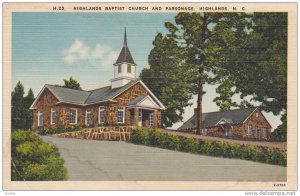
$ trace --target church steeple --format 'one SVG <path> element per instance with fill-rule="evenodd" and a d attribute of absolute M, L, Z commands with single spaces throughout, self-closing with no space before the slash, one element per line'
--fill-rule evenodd
<path fill-rule="evenodd" d="M 110 80 L 112 83 L 112 88 L 117 88 L 123 86 L 132 80 L 134 80 L 136 77 L 136 65 L 129 50 L 127 40 L 127 33 L 126 28 L 125 26 L 124 37 L 123 46 L 116 62 L 114 65 L 114 78 Z"/>
<path fill-rule="evenodd" d="M 126 31 L 126 27 L 125 27 L 124 40 L 123 46 L 127 46 L 127 38 Z"/>
<path fill-rule="evenodd" d="M 135 64 L 135 63 L 129 50 L 127 43 L 127 36 L 126 29 L 125 27 L 124 37 L 123 48 L 122 48 L 118 58 L 115 64 L 124 63 L 128 63 L 136 65 Z"/>

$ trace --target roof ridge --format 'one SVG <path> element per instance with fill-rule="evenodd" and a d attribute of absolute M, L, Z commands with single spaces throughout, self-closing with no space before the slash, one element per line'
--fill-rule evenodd
<path fill-rule="evenodd" d="M 112 85 L 109 85 L 101 87 L 91 90 L 87 91 L 89 92 L 97 90 L 104 88 L 110 87 Z"/>
<path fill-rule="evenodd" d="M 71 90 L 75 91 L 88 92 L 90 91 L 84 90 L 74 89 L 61 86 L 57 85 L 45 84 L 45 86 L 50 86 L 59 88 Z"/>
<path fill-rule="evenodd" d="M 89 97 L 94 93 L 91 91 L 94 91 L 108 87 L 110 86 L 103 86 L 105 87 L 101 87 L 93 90 L 88 91 L 91 93 L 89 95 L 84 102 L 86 104 L 89 99 Z"/>
<path fill-rule="evenodd" d="M 208 112 L 202 114 L 205 114 L 216 113 L 229 112 L 240 110 L 253 109 L 259 108 L 257 107 L 250 107 L 248 108 L 243 108 L 228 110 L 224 111 L 220 111 Z"/>

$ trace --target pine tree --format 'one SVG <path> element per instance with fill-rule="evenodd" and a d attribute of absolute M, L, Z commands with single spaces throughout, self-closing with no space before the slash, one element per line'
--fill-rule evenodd
<path fill-rule="evenodd" d="M 80 83 L 75 79 L 72 78 L 74 77 L 70 77 L 67 81 L 67 79 L 64 79 L 64 83 L 63 87 L 77 90 L 82 90 L 80 86 Z"/>
<path fill-rule="evenodd" d="M 12 130 L 21 129 L 30 129 L 32 125 L 32 112 L 29 108 L 32 103 L 33 103 L 34 99 L 34 97 L 32 89 L 28 90 L 28 95 L 25 97 L 23 97 L 25 93 L 24 91 L 24 87 L 20 81 L 19 81 L 15 87 L 13 92 L 10 94 L 12 95 L 11 100 L 12 100 L 11 105 L 11 124 Z"/>
<path fill-rule="evenodd" d="M 221 47 L 228 47 L 223 44 L 227 39 L 231 39 L 238 34 L 243 33 L 244 29 L 248 22 L 246 14 L 238 13 L 179 13 L 175 18 L 175 24 L 168 22 L 164 23 L 169 33 L 164 37 L 174 40 L 178 52 L 173 55 L 167 56 L 162 52 L 158 59 L 164 59 L 165 63 L 160 63 L 161 68 L 159 71 L 164 72 L 160 74 L 168 77 L 169 72 L 165 68 L 168 59 L 179 58 L 180 60 L 174 64 L 169 70 L 176 70 L 179 65 L 183 67 L 184 66 L 180 73 L 183 77 L 177 76 L 181 81 L 181 86 L 185 87 L 188 86 L 185 93 L 191 97 L 190 94 L 197 94 L 197 115 L 196 113 L 197 134 L 200 134 L 202 127 L 202 98 L 205 93 L 203 90 L 203 84 L 210 82 L 213 76 L 212 73 L 217 70 L 220 65 L 222 59 L 219 60 Z M 173 95 L 174 94 L 170 93 L 164 97 L 159 98 L 163 101 L 172 99 Z M 186 106 L 183 104 L 175 106 L 181 109 Z M 159 81 L 155 80 L 154 83 L 158 83 Z M 151 66 L 150 69 L 154 69 Z M 180 87 L 177 88 L 179 91 Z"/>

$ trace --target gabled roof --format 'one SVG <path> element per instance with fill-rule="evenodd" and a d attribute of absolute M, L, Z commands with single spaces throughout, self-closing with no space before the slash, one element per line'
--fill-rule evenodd
<path fill-rule="evenodd" d="M 156 109 L 160 109 L 160 106 L 148 95 L 141 95 L 143 96 L 139 96 L 134 99 L 134 100 L 129 103 L 128 104 L 129 107 L 132 108 L 136 107 L 141 108 Z"/>
<path fill-rule="evenodd" d="M 134 60 L 133 59 L 127 44 L 127 41 L 126 28 L 125 29 L 124 40 L 123 47 L 115 64 L 124 63 L 128 63 L 135 64 Z"/>
<path fill-rule="evenodd" d="M 61 87 L 53 85 L 46 84 L 45 87 L 50 90 L 50 91 L 59 101 L 64 102 L 72 103 L 77 104 L 83 104 L 90 94 L 91 93 L 87 91 L 77 90 L 66 88 Z"/>
<path fill-rule="evenodd" d="M 136 105 L 140 103 L 143 99 L 147 97 L 147 95 L 144 95 L 136 97 L 133 101 L 129 102 L 128 106 L 129 105 Z"/>
<path fill-rule="evenodd" d="M 121 87 L 112 89 L 111 86 L 108 86 L 97 89 L 90 91 L 90 95 L 85 102 L 85 104 L 88 104 L 95 103 L 112 99 L 126 90 L 135 84 L 139 82 L 139 80 L 138 79 L 130 81 L 128 84 L 127 84 Z"/>
<path fill-rule="evenodd" d="M 221 120 L 225 120 L 229 123 L 232 124 L 239 124 L 244 122 L 257 108 L 248 108 L 244 109 L 239 109 L 227 111 L 214 112 L 208 113 L 203 113 L 202 116 L 203 127 L 210 127 L 217 126 L 218 124 Z M 194 114 L 192 117 L 185 122 L 184 122 L 182 126 L 177 129 L 179 130 L 196 129 L 196 118 Z"/>
<path fill-rule="evenodd" d="M 127 84 L 121 87 L 112 89 L 111 86 L 107 86 L 97 89 L 89 91 L 71 89 L 58 86 L 46 84 L 40 92 L 34 102 L 31 106 L 30 108 L 33 109 L 37 101 L 44 91 L 46 89 L 48 89 L 59 101 L 63 103 L 67 103 L 84 106 L 87 105 L 108 101 L 113 101 L 113 99 L 134 85 L 138 83 L 140 83 L 149 93 L 158 104 L 161 109 L 166 109 L 163 105 L 147 87 L 141 80 L 137 79 L 131 81 Z"/>

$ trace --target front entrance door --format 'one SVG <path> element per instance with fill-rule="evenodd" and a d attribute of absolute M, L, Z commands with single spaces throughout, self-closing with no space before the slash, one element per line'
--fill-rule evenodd
<path fill-rule="evenodd" d="M 231 137 L 232 133 L 231 126 L 230 125 L 226 125 L 225 127 L 226 135 L 227 137 Z"/>
<path fill-rule="evenodd" d="M 138 122 L 138 126 L 141 127 L 142 125 L 142 115 L 143 117 L 142 113 L 142 109 L 139 109 L 139 115 Z"/>

